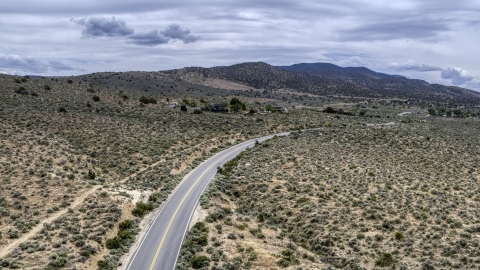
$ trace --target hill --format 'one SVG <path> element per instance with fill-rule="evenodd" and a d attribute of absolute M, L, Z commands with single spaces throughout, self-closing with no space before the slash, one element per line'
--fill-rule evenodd
<path fill-rule="evenodd" d="M 428 105 L 440 103 L 454 105 L 471 105 L 480 103 L 480 93 L 459 87 L 430 84 L 421 80 L 413 80 L 401 76 L 378 73 L 363 67 L 355 67 L 343 68 L 330 64 L 299 64 L 287 67 L 277 67 L 261 62 L 256 62 L 209 68 L 187 68 L 180 70 L 167 71 L 171 75 L 199 73 L 205 79 L 213 79 L 222 80 L 253 88 L 281 93 L 285 92 L 314 95 L 320 97 L 334 96 L 345 99 L 363 98 L 380 100 L 391 99 L 398 99 L 407 100 L 411 103 Z"/>

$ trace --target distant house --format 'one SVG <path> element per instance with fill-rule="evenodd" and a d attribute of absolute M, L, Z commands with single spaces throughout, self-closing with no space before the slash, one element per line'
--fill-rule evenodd
<path fill-rule="evenodd" d="M 288 109 L 286 107 L 282 106 L 272 106 L 273 110 L 277 111 L 275 112 L 288 113 Z"/>
<path fill-rule="evenodd" d="M 174 102 L 170 103 L 166 103 L 165 106 L 171 108 L 175 108 L 179 105 L 178 104 L 177 102 Z"/>
<path fill-rule="evenodd" d="M 209 109 L 213 112 L 228 112 L 228 109 L 222 104 L 212 104 L 210 108 L 212 109 Z"/>

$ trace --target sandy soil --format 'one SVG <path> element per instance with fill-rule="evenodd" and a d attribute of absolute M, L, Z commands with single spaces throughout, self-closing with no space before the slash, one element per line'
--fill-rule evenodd
<path fill-rule="evenodd" d="M 150 194 L 151 196 L 152 192 L 153 191 L 134 190 L 129 190 L 121 188 L 116 188 L 112 190 L 109 190 L 112 195 L 118 195 L 118 193 L 123 192 L 127 193 L 130 197 L 131 201 L 133 205 L 140 201 L 146 202 Z"/>
<path fill-rule="evenodd" d="M 207 210 L 203 209 L 200 204 L 198 204 L 195 210 L 189 225 L 189 231 L 193 226 L 193 225 L 197 223 L 197 222 L 204 221 L 206 217 L 208 214 Z"/>

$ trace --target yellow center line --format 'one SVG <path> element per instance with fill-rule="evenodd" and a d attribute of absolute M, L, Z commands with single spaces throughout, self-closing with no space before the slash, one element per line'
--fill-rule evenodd
<path fill-rule="evenodd" d="M 193 188 L 203 176 L 206 172 L 210 170 L 210 168 L 214 166 L 216 164 L 214 163 L 207 168 L 193 184 L 187 192 L 176 209 L 168 225 L 159 245 L 156 251 L 155 255 L 151 264 L 149 270 L 153 270 L 156 260 L 161 249 L 165 239 L 174 220 L 180 208 L 185 200 L 186 199 Z M 231 153 L 231 152 L 224 154 L 220 159 L 221 160 L 222 159 L 227 155 Z"/>

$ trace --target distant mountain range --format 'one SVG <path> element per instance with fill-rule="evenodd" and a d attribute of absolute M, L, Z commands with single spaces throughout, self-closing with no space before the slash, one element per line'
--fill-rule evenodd
<path fill-rule="evenodd" d="M 276 67 L 262 62 L 236 64 L 231 66 L 209 68 L 202 71 L 207 77 L 219 78 L 254 87 L 269 90 L 282 88 L 300 92 L 324 96 L 334 96 L 359 97 L 385 99 L 397 98 L 406 99 L 411 99 L 429 103 L 476 104 L 480 104 L 480 93 L 471 90 L 453 86 L 447 86 L 436 84 L 431 84 L 422 80 L 409 79 L 403 76 L 379 73 L 364 67 L 348 67 L 344 68 L 328 63 L 304 63 L 287 66 L 280 66 Z"/>
<path fill-rule="evenodd" d="M 174 94 L 192 96 L 225 97 L 235 95 L 245 96 L 250 98 L 276 100 L 288 104 L 298 103 L 303 104 L 323 104 L 332 98 L 350 103 L 368 99 L 388 103 L 395 98 L 414 104 L 452 106 L 480 104 L 480 93 L 459 87 L 434 84 L 421 80 L 409 79 L 403 76 L 386 74 L 373 71 L 364 67 L 341 67 L 327 63 L 304 63 L 287 66 L 273 66 L 263 62 L 250 62 L 227 66 L 222 66 L 209 68 L 197 67 L 188 67 L 180 69 L 155 72 L 103 72 L 78 76 L 83 82 L 120 90 L 131 90 L 170 95 Z"/>
<path fill-rule="evenodd" d="M 348 75 L 356 74 L 360 74 L 372 76 L 372 77 L 381 79 L 396 78 L 405 78 L 404 76 L 396 75 L 392 75 L 381 73 L 376 72 L 364 67 L 345 67 L 345 68 L 329 63 L 298 63 L 300 64 L 295 64 L 288 66 L 276 66 L 279 68 L 286 70 L 297 72 L 308 72 L 328 74 L 334 75 L 343 74 L 350 74 Z"/>

